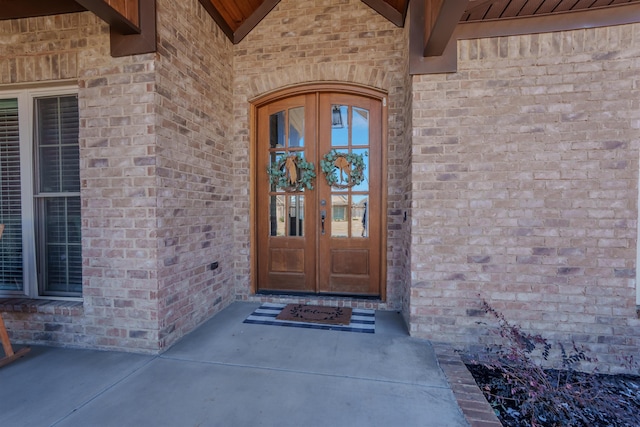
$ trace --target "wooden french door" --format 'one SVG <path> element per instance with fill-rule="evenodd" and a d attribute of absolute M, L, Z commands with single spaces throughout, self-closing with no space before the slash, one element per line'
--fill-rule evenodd
<path fill-rule="evenodd" d="M 291 292 L 348 295 L 379 296 L 383 285 L 382 271 L 383 259 L 382 243 L 383 181 L 386 175 L 383 163 L 382 104 L 380 99 L 354 94 L 317 92 L 281 99 L 257 109 L 256 196 L 257 290 L 264 292 Z"/>

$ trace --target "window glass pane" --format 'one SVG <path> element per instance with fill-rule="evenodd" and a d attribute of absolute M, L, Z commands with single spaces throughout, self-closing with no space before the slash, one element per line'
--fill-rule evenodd
<path fill-rule="evenodd" d="M 270 148 L 277 148 L 284 147 L 285 137 L 285 111 L 280 111 L 280 112 L 270 115 L 269 120 L 269 132 Z"/>
<path fill-rule="evenodd" d="M 270 197 L 270 236 L 285 236 L 285 195 L 274 195 Z"/>
<path fill-rule="evenodd" d="M 70 296 L 78 295 L 82 288 L 82 274 L 80 197 L 76 194 L 80 191 L 79 170 L 79 149 L 78 138 L 79 120 L 76 96 L 43 97 L 35 100 L 35 118 L 36 174 L 38 183 L 36 203 L 39 215 L 36 222 L 40 224 L 38 235 L 38 256 L 40 268 L 40 291 L 46 294 Z M 45 196 L 49 193 L 67 193 L 68 195 Z"/>
<path fill-rule="evenodd" d="M 60 133 L 59 100 L 56 96 L 52 98 L 42 98 L 36 100 L 37 126 L 37 132 L 39 141 L 39 145 L 59 145 L 60 139 Z"/>
<path fill-rule="evenodd" d="M 61 166 L 60 181 L 61 191 L 66 192 L 80 192 L 79 165 L 79 147 L 77 143 L 72 146 L 65 146 L 61 147 Z"/>
<path fill-rule="evenodd" d="M 273 151 L 269 153 L 269 160 L 270 162 L 269 169 L 275 171 L 284 172 L 285 167 L 284 163 L 279 164 L 285 156 L 284 152 L 277 151 Z M 270 192 L 276 192 L 280 188 L 277 183 L 278 180 L 274 180 L 277 182 L 271 181 L 271 185 Z"/>
<path fill-rule="evenodd" d="M 61 192 L 59 177 L 61 173 L 60 151 L 58 147 L 52 146 L 39 146 L 39 157 L 42 166 L 40 172 L 40 192 Z"/>
<path fill-rule="evenodd" d="M 79 150 L 78 142 L 79 120 L 76 95 L 60 97 L 42 98 L 36 99 L 36 118 L 37 122 L 36 131 L 40 180 L 39 192 L 79 192 Z"/>
<path fill-rule="evenodd" d="M 2 99 L 0 103 L 0 224 L 4 224 L 5 228 L 0 241 L 0 291 L 19 291 L 23 289 L 22 244 L 21 203 L 20 160 L 18 113 L 18 104 L 17 99 Z"/>
<path fill-rule="evenodd" d="M 52 246 L 47 249 L 47 281 L 48 285 L 46 291 L 49 295 L 70 295 L 81 292 L 81 261 L 81 252 L 80 248 L 57 246 Z"/>
<path fill-rule="evenodd" d="M 369 149 L 353 149 L 352 152 L 362 157 L 364 164 L 363 177 L 364 177 L 363 181 L 359 184 L 352 187 L 351 188 L 352 191 L 365 192 L 369 191 Z"/>
<path fill-rule="evenodd" d="M 353 126 L 352 145 L 369 145 L 369 111 L 364 109 L 353 107 L 353 121 L 352 119 Z"/>
<path fill-rule="evenodd" d="M 294 196 L 289 196 L 288 211 L 288 236 L 303 236 L 304 222 L 304 196 L 300 195 L 296 195 Z"/>
<path fill-rule="evenodd" d="M 341 146 L 346 147 L 349 143 L 349 129 L 348 110 L 348 106 L 340 105 L 333 105 L 331 113 L 332 120 L 331 141 L 332 148 Z"/>
<path fill-rule="evenodd" d="M 304 147 L 304 107 L 298 107 L 289 110 L 289 134 L 288 138 L 289 142 L 289 147 Z"/>
<path fill-rule="evenodd" d="M 81 207 L 80 196 L 74 197 L 67 197 L 67 215 L 66 219 L 67 223 L 67 242 L 74 244 L 81 245 Z"/>
<path fill-rule="evenodd" d="M 352 237 L 368 237 L 368 212 L 367 208 L 368 204 L 368 195 L 353 195 L 351 205 L 351 215 Z"/>
<path fill-rule="evenodd" d="M 331 210 L 331 237 L 349 237 L 349 224 L 347 220 L 349 214 L 348 203 L 348 194 L 340 195 L 333 194 L 331 198 L 332 203 Z"/>
<path fill-rule="evenodd" d="M 80 197 L 56 197 L 44 199 L 45 230 L 44 235 L 45 239 L 43 243 L 45 253 L 43 257 L 46 261 L 45 274 L 46 279 L 44 291 L 48 293 L 64 294 L 81 292 L 82 283 L 81 268 L 82 262 L 81 258 L 80 207 Z"/>

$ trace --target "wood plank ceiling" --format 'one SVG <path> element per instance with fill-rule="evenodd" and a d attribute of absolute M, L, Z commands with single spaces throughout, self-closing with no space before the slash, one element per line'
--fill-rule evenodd
<path fill-rule="evenodd" d="M 463 0 L 466 4 L 459 22 L 466 23 L 548 15 L 602 8 L 640 2 L 640 0 L 467 0 Z M 199 0 L 234 43 L 238 43 L 272 8 L 276 6 L 279 0 Z M 404 26 L 410 0 L 361 0 L 397 26 Z M 430 4 L 431 9 L 442 10 L 445 2 L 450 0 L 420 0 Z"/>
<path fill-rule="evenodd" d="M 640 2 L 640 0 L 470 0 L 459 22 L 474 22 L 551 14 L 607 7 Z M 249 22 L 254 26 L 265 16 L 255 15 L 262 10 L 270 11 L 280 0 L 199 0 L 218 23 L 226 29 L 227 35 L 231 35 L 242 29 L 243 25 Z M 0 0 L 0 20 L 60 13 L 78 12 L 86 10 L 81 1 L 67 0 Z M 408 8 L 409 0 L 361 0 L 397 25 L 403 26 Z M 441 3 L 447 0 L 437 0 L 431 3 Z"/>
<path fill-rule="evenodd" d="M 264 1 L 265 0 L 239 0 L 235 1 L 225 0 L 208 0 L 218 12 L 226 24 L 234 33 L 246 21 L 247 21 Z"/>
<path fill-rule="evenodd" d="M 453 31 L 457 23 L 486 23 L 529 17 L 542 17 L 581 11 L 603 9 L 632 4 L 640 4 L 640 0 L 412 0 L 419 3 L 425 29 L 424 52 L 426 56 L 440 52 Z M 142 33 L 131 13 L 131 7 L 145 7 L 149 10 L 155 7 L 155 0 L 0 0 L 0 20 L 43 15 L 91 10 L 110 24 L 112 31 L 122 34 Z M 198 0 L 234 44 L 238 43 L 278 4 L 280 0 Z M 397 26 L 404 26 L 410 0 L 361 0 Z"/>
<path fill-rule="evenodd" d="M 533 16 L 607 7 L 639 2 L 640 0 L 469 0 L 465 11 L 459 22 L 476 22 L 497 19 L 506 19 L 518 17 Z M 200 0 L 205 6 L 209 12 L 214 11 L 219 16 L 214 18 L 221 21 L 233 34 L 237 31 L 247 22 L 251 20 L 259 9 L 268 6 L 269 10 L 277 4 L 279 0 Z M 73 0 L 0 0 L 0 19 L 9 19 L 58 13 L 78 12 L 86 10 L 80 3 Z M 409 0 L 361 0 L 390 20 L 398 25 L 403 25 L 408 7 Z M 401 22 L 397 23 L 399 15 Z"/>
<path fill-rule="evenodd" d="M 573 12 L 591 9 L 601 8 L 638 2 L 638 0 L 470 0 L 467 8 L 461 19 L 461 22 L 473 22 L 522 17 L 538 16 L 568 12 Z"/>
<path fill-rule="evenodd" d="M 535 16 L 575 11 L 619 5 L 638 2 L 639 0 L 469 0 L 468 4 L 460 22 L 475 22 L 496 19 L 506 19 L 518 17 Z M 201 3 L 210 3 L 231 30 L 235 32 L 250 18 L 263 3 L 278 3 L 268 0 L 201 0 Z M 389 19 L 394 21 L 394 14 L 401 14 L 403 22 L 406 16 L 409 0 L 362 0 L 367 4 Z"/>

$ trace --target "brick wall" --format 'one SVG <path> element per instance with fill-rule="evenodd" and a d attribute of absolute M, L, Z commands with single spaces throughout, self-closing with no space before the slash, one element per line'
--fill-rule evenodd
<path fill-rule="evenodd" d="M 81 180 L 83 268 L 84 333 L 76 338 L 74 344 L 135 350 L 157 350 L 158 333 L 157 284 L 156 186 L 154 108 L 155 95 L 154 54 L 113 59 L 105 52 L 89 58 L 79 74 L 80 150 L 80 176 Z M 108 32 L 98 45 L 103 52 L 108 45 Z"/>
<path fill-rule="evenodd" d="M 407 50 L 403 67 L 404 84 L 404 97 L 402 113 L 403 121 L 403 127 L 401 131 L 402 142 L 398 145 L 398 162 L 401 166 L 401 171 L 403 175 L 400 180 L 402 186 L 398 189 L 400 198 L 397 206 L 402 216 L 402 238 L 398 247 L 399 255 L 397 259 L 399 275 L 399 292 L 402 314 L 408 326 L 410 322 L 410 309 L 412 276 L 411 275 L 411 255 L 412 211 L 411 207 L 412 201 L 412 127 L 413 123 L 412 116 L 413 112 L 412 107 L 412 77 L 409 73 L 409 55 Z M 405 24 L 405 45 L 409 46 L 409 27 Z M 406 17 L 407 23 L 409 22 L 409 16 Z"/>
<path fill-rule="evenodd" d="M 402 209 L 404 185 L 402 170 L 402 157 L 398 148 L 403 142 L 405 98 L 404 76 L 407 46 L 403 29 L 395 26 L 359 0 L 302 1 L 296 0 L 282 0 L 234 50 L 234 120 L 235 150 L 234 154 L 235 176 L 235 217 L 236 255 L 235 262 L 237 294 L 242 299 L 249 298 L 251 263 L 250 255 L 249 186 L 250 100 L 274 90 L 296 84 L 331 81 L 361 84 L 388 91 L 389 136 L 388 141 L 388 163 L 389 185 L 387 210 L 388 214 L 388 307 L 400 307 L 400 285 L 403 275 L 401 256 L 402 234 Z"/>
<path fill-rule="evenodd" d="M 85 63 L 88 48 L 104 51 L 104 47 L 97 45 L 95 41 L 103 39 L 105 32 L 109 30 L 104 26 L 97 24 L 97 19 L 91 14 L 69 14 L 28 19 L 0 21 L 0 37 L 2 41 L 0 45 L 0 84 L 37 82 L 77 78 Z"/>
<path fill-rule="evenodd" d="M 179 1 L 158 1 L 157 121 L 158 229 L 158 272 L 161 347 L 167 346 L 224 307 L 233 300 L 233 183 L 235 179 L 232 173 L 233 147 L 230 136 L 232 117 L 231 77 L 232 45 L 197 0 Z M 214 261 L 219 263 L 219 268 L 213 272 L 209 266 Z"/>
<path fill-rule="evenodd" d="M 12 337 L 20 341 L 53 343 L 86 347 L 119 348 L 140 351 L 153 351 L 157 349 L 157 300 L 155 209 L 155 174 L 153 162 L 155 139 L 153 126 L 154 96 L 153 55 L 115 59 L 110 57 L 108 26 L 91 13 L 80 13 L 0 22 L 3 52 L 0 56 L 0 83 L 48 83 L 63 80 L 77 82 L 80 113 L 80 151 L 83 251 L 83 302 L 29 302 L 25 300 L 7 302 L 3 306 Z"/>
<path fill-rule="evenodd" d="M 0 84 L 77 80 L 79 86 L 84 275 L 84 303 L 30 303 L 24 300 L 1 303 L 12 336 L 24 341 L 155 352 L 167 346 L 234 299 L 250 299 L 249 103 L 252 98 L 289 85 L 327 81 L 353 82 L 387 91 L 389 122 L 388 147 L 388 302 L 377 307 L 404 310 L 414 335 L 441 341 L 454 341 L 472 348 L 489 340 L 480 326 L 479 298 L 484 298 L 527 330 L 587 345 L 598 353 L 602 362 L 616 365 L 615 354 L 636 351 L 640 336 L 635 304 L 638 182 L 638 107 L 639 25 L 459 42 L 458 73 L 409 77 L 407 70 L 407 30 L 397 28 L 358 0 L 303 1 L 283 0 L 238 46 L 231 46 L 196 0 L 181 2 L 158 1 L 158 54 L 110 58 L 108 27 L 90 12 L 0 22 Z M 215 260 L 221 267 L 214 272 L 206 268 Z"/>
<path fill-rule="evenodd" d="M 0 22 L 0 36 L 8 40 L 2 47 L 0 83 L 44 83 L 67 79 L 78 84 L 80 115 L 80 155 L 83 238 L 83 302 L 35 302 L 12 300 L 1 303 L 14 340 L 157 353 L 233 300 L 232 205 L 231 173 L 232 147 L 228 137 L 231 118 L 231 45 L 196 0 L 185 2 L 157 1 L 159 53 L 118 58 L 109 56 L 109 27 L 90 12 Z M 218 271 L 206 269 L 214 261 L 220 262 Z"/>
<path fill-rule="evenodd" d="M 640 64 L 640 25 L 627 25 L 607 28 L 460 42 L 457 74 L 415 76 L 413 87 L 413 181 L 411 330 L 415 336 L 474 345 L 485 342 L 484 328 L 477 325 L 481 297 L 527 330 L 543 333 L 546 337 L 577 341 L 598 354 L 601 362 L 616 365 L 615 354 L 635 354 L 640 343 L 640 330 L 635 308 L 635 280 L 637 237 L 639 92 L 637 68 Z"/>

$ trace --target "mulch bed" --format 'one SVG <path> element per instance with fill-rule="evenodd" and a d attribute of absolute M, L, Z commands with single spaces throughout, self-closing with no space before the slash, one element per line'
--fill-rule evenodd
<path fill-rule="evenodd" d="M 589 422 L 579 421 L 571 424 L 550 420 L 543 413 L 536 419 L 525 418 L 516 403 L 510 399 L 501 399 L 496 396 L 509 394 L 510 388 L 499 371 L 491 370 L 483 365 L 475 364 L 467 364 L 467 368 L 493 408 L 504 427 L 555 426 L 568 426 L 589 427 L 612 426 L 635 427 L 640 426 L 640 376 L 624 375 L 611 375 L 580 373 L 574 373 L 573 382 L 578 384 L 582 387 L 589 387 L 589 394 L 593 391 L 597 391 L 597 399 L 607 404 L 594 403 L 587 406 L 582 412 Z M 557 371 L 548 371 L 550 378 L 557 377 Z"/>

